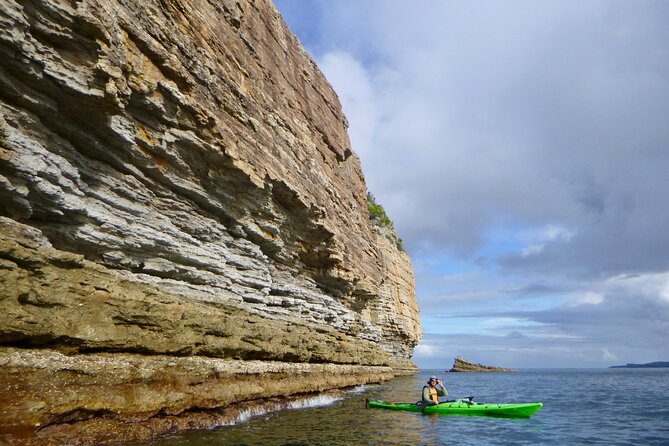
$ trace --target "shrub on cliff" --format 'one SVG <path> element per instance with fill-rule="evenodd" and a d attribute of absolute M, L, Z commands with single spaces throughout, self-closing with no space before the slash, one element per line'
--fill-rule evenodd
<path fill-rule="evenodd" d="M 370 220 L 375 223 L 381 226 L 387 226 L 394 227 L 392 222 L 387 215 L 383 206 L 377 203 L 375 198 L 369 191 L 367 194 L 367 204 L 369 215 Z"/>
<path fill-rule="evenodd" d="M 367 204 L 370 221 L 375 225 L 383 227 L 388 227 L 393 228 L 392 235 L 386 235 L 390 241 L 395 244 L 398 250 L 404 251 L 403 242 L 395 233 L 394 227 L 393 223 L 387 215 L 383 206 L 377 203 L 375 198 L 369 191 L 367 194 Z"/>

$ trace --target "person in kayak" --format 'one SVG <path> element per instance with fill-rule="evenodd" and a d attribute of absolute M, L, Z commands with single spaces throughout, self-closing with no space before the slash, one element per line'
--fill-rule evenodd
<path fill-rule="evenodd" d="M 431 376 L 427 382 L 427 385 L 423 387 L 422 396 L 422 403 L 426 405 L 432 405 L 439 404 L 438 396 L 446 396 L 448 393 L 443 385 L 443 382 L 435 376 Z"/>

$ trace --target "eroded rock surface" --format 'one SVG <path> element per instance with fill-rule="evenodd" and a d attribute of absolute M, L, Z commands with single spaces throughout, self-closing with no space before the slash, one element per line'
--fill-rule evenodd
<path fill-rule="evenodd" d="M 311 392 L 320 394 L 340 388 L 387 379 L 393 376 L 392 368 L 328 364 L 314 364 L 265 361 L 236 361 L 201 357 L 145 356 L 134 354 L 65 355 L 49 350 L 31 350 L 0 348 L 0 363 L 3 373 L 0 383 L 0 418 L 3 428 L 12 431 L 11 444 L 35 443 L 42 444 L 90 444 L 106 440 L 119 441 L 139 440 L 181 429 L 209 428 L 236 422 L 243 411 L 270 411 L 282 409 Z M 21 389 L 21 398 L 17 399 L 12 389 Z M 3 423 L 8 419 L 15 420 L 12 426 Z"/>
<path fill-rule="evenodd" d="M 157 355 L 234 360 L 253 360 L 310 365 L 336 364 L 361 370 L 342 382 L 332 379 L 327 389 L 414 371 L 410 356 L 421 335 L 410 261 L 384 231 L 370 224 L 365 198 L 366 188 L 357 156 L 352 152 L 346 131 L 347 124 L 335 93 L 268 0 L 180 1 L 63 0 L 25 1 L 0 0 L 0 336 L 4 346 L 23 349 L 0 352 L 3 368 L 20 352 L 46 355 L 44 361 L 22 363 L 24 376 L 63 372 L 50 354 L 65 354 L 86 361 L 124 364 L 126 355 L 136 354 L 150 365 Z M 0 431 L 36 435 L 45 428 L 22 423 L 20 409 L 0 412 Z M 122 407 L 97 409 L 75 404 L 66 410 L 110 423 L 110 412 L 135 414 L 132 400 Z M 48 413 L 55 425 L 68 418 L 56 402 L 38 396 L 29 412 L 41 420 Z M 150 409 L 168 415 L 198 407 L 197 391 L 187 404 Z M 271 398 L 320 390 L 297 386 L 251 398 Z M 214 406 L 220 408 L 251 397 L 226 399 L 218 395 Z M 85 420 L 75 417 L 68 425 L 72 431 Z M 12 385 L 4 372 L 0 385 Z"/>

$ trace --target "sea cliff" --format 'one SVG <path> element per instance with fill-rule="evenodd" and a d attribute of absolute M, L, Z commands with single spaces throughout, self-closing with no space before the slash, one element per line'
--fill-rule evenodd
<path fill-rule="evenodd" d="M 0 390 L 0 436 L 11 443 L 84 443 L 140 439 L 180 429 L 217 426 L 229 421 L 231 414 L 261 405 L 280 408 L 282 401 L 324 391 L 382 380 L 416 370 L 410 358 L 421 336 L 410 259 L 394 242 L 393 228 L 374 226 L 368 215 L 364 177 L 347 135 L 347 124 L 337 96 L 268 0 L 181 1 L 57 0 L 26 2 L 0 0 Z"/>

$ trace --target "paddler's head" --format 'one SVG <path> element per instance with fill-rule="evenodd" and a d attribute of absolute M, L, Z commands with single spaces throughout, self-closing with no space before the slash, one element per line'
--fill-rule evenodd
<path fill-rule="evenodd" d="M 427 382 L 428 384 L 433 386 L 437 384 L 438 383 L 438 379 L 437 377 L 433 375 L 432 377 L 431 375 Z"/>

